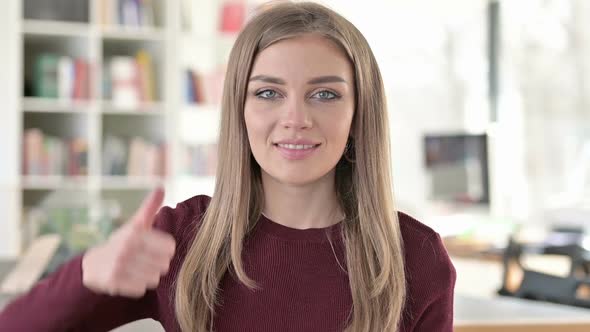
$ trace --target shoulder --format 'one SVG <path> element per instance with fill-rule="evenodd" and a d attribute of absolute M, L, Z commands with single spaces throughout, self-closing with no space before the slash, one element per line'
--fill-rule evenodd
<path fill-rule="evenodd" d="M 406 276 L 408 283 L 408 296 L 417 301 L 423 300 L 428 302 L 443 294 L 453 291 L 456 277 L 456 272 L 440 236 L 437 232 L 410 216 L 402 212 L 398 212 L 398 216 L 404 249 Z"/>
<path fill-rule="evenodd" d="M 212 197 L 205 195 L 197 195 L 177 204 L 174 208 L 167 206 L 161 208 L 156 215 L 155 227 L 174 236 L 174 238 L 178 241 L 185 237 L 189 236 L 198 224 L 206 210 Z"/>

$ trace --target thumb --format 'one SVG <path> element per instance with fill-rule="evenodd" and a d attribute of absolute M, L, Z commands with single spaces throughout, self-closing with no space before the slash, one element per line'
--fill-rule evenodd
<path fill-rule="evenodd" d="M 155 216 L 161 206 L 163 202 L 164 196 L 164 189 L 161 187 L 157 187 L 144 199 L 141 205 L 135 213 L 131 220 L 132 224 L 142 227 L 147 229 L 152 227 L 155 220 Z"/>

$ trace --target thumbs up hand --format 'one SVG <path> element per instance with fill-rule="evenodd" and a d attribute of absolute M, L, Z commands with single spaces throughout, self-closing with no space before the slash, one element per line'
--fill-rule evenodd
<path fill-rule="evenodd" d="M 142 297 L 148 289 L 155 289 L 159 283 L 160 277 L 166 274 L 175 251 L 175 239 L 169 234 L 153 228 L 155 216 L 163 201 L 164 191 L 159 188 L 149 194 L 131 219 L 112 234 L 106 242 L 87 251 L 82 260 L 82 273 L 83 285 L 96 293 L 137 298 Z"/>

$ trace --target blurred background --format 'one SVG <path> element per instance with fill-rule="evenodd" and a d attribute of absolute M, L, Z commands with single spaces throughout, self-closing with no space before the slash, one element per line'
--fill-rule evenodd
<path fill-rule="evenodd" d="M 590 246 L 586 236 L 590 220 L 590 2 L 582 0 L 412 0 L 375 1 L 319 0 L 349 19 L 365 35 L 380 65 L 387 93 L 392 149 L 396 206 L 440 232 L 457 268 L 458 322 L 466 328 L 489 318 L 489 303 L 477 299 L 496 299 L 498 291 L 518 302 L 502 302 L 497 315 L 547 319 L 570 316 L 569 322 L 590 321 L 590 300 L 578 291 L 590 271 L 586 251 Z M 114 228 L 129 217 L 150 189 L 162 183 L 167 189 L 166 204 L 172 206 L 197 194 L 213 194 L 221 91 L 229 52 L 242 26 L 267 1 L 243 0 L 7 0 L 0 14 L 0 200 L 0 257 L 10 262 L 23 257 L 40 236 L 47 233 L 59 234 L 62 243 L 48 271 L 73 254 L 105 239 Z M 574 283 L 568 290 L 546 295 L 549 280 L 531 277 L 530 269 Z M 570 305 L 538 307 L 516 298 L 530 298 Z M 516 288 L 506 287 L 516 279 Z"/>

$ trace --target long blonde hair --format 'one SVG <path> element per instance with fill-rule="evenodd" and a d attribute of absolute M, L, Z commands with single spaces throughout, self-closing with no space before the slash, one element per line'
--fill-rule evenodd
<path fill-rule="evenodd" d="M 224 86 L 215 191 L 185 258 L 178 276 L 175 295 L 176 316 L 183 332 L 211 330 L 216 307 L 219 303 L 219 284 L 224 274 L 230 270 L 250 289 L 258 288 L 255 281 L 246 276 L 241 258 L 243 241 L 260 218 L 264 200 L 259 167 L 252 155 L 245 126 L 244 107 L 247 86 L 253 63 L 258 53 L 276 42 L 308 33 L 320 34 L 339 45 L 349 58 L 355 74 L 356 107 L 351 130 L 352 150 L 337 163 L 336 170 L 336 186 L 339 202 L 347 217 L 342 224 L 342 233 L 346 249 L 346 263 L 353 303 L 353 309 L 347 331 L 395 331 L 399 328 L 406 295 L 403 246 L 397 213 L 394 207 L 393 189 L 390 172 L 390 150 L 388 120 L 382 79 L 374 56 L 365 38 L 351 23 L 335 12 L 319 4 L 307 2 L 281 2 L 267 7 L 251 18 L 238 37 L 231 51 Z"/>

